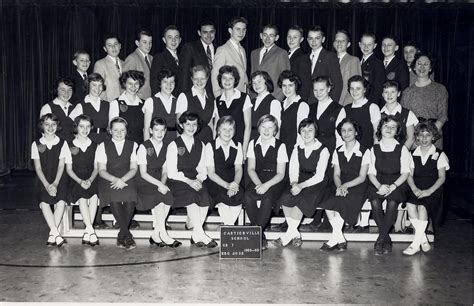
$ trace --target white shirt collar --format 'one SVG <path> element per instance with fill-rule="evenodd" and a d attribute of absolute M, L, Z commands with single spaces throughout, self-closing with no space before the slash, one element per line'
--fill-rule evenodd
<path fill-rule="evenodd" d="M 61 100 L 59 98 L 55 98 L 52 102 L 52 103 L 61 107 L 63 107 Z M 67 108 L 72 105 L 68 100 L 65 107 Z"/>
<path fill-rule="evenodd" d="M 91 139 L 88 136 L 86 140 L 84 143 L 80 142 L 79 142 L 77 138 L 73 139 L 72 144 L 73 142 L 74 146 L 79 147 L 84 153 L 87 149 L 92 143 Z"/>
<path fill-rule="evenodd" d="M 387 152 L 391 150 L 395 145 L 399 144 L 399 142 L 395 139 L 391 139 L 387 141 L 389 142 L 387 143 L 380 141 L 379 144 L 382 151 Z"/>
<path fill-rule="evenodd" d="M 86 95 L 85 99 L 84 100 L 85 103 L 89 103 L 94 104 L 100 103 L 101 100 L 100 97 L 98 97 L 95 99 L 91 96 L 90 95 Z"/>
<path fill-rule="evenodd" d="M 166 47 L 167 50 L 171 53 L 174 58 L 178 58 L 178 55 L 177 50 L 172 50 Z"/>
<path fill-rule="evenodd" d="M 363 55 L 363 58 L 365 62 L 373 53 L 374 52 L 371 53 L 368 55 L 367 56 Z"/>
<path fill-rule="evenodd" d="M 402 109 L 402 105 L 401 107 L 400 103 L 396 102 L 397 104 L 397 105 L 394 109 L 393 111 L 389 111 L 387 107 L 386 106 L 385 104 L 384 108 L 383 106 L 380 112 L 383 113 L 385 113 L 389 115 L 393 115 L 397 113 L 401 113 Z"/>
<path fill-rule="evenodd" d="M 133 101 L 129 101 L 125 92 L 124 92 L 119 96 L 118 100 L 122 100 L 126 102 L 127 105 L 139 105 L 144 102 L 138 97 L 140 96 L 136 95 Z"/>
<path fill-rule="evenodd" d="M 356 139 L 356 142 L 354 146 L 350 152 L 348 152 L 347 151 L 348 155 L 356 154 L 354 155 L 361 157 L 362 155 L 362 153 L 360 149 L 360 144 Z M 344 143 L 338 150 L 338 152 L 342 152 L 346 153 L 347 150 L 346 146 Z"/>
<path fill-rule="evenodd" d="M 109 55 L 107 55 L 107 59 L 108 58 L 113 61 L 114 65 L 118 59 L 119 63 L 120 61 L 118 57 L 113 57 Z"/>
<path fill-rule="evenodd" d="M 421 151 L 421 147 L 419 146 L 414 150 L 413 155 L 414 156 L 423 156 L 422 152 Z M 424 156 L 428 156 L 434 154 L 436 151 L 436 147 L 432 144 L 429 149 L 427 155 Z"/>
<path fill-rule="evenodd" d="M 39 139 L 40 143 L 49 146 L 47 147 L 52 146 L 58 144 L 60 142 L 60 138 L 59 137 L 55 135 L 55 136 L 52 140 L 48 140 L 43 136 Z"/>
<path fill-rule="evenodd" d="M 294 103 L 300 100 L 301 100 L 301 99 L 300 95 L 296 95 L 292 101 L 290 105 L 289 103 L 286 107 L 287 108 L 284 108 L 285 110 Z M 286 99 L 283 102 L 283 107 L 285 107 L 286 103 L 287 105 L 288 98 L 284 98 Z"/>
<path fill-rule="evenodd" d="M 174 97 L 175 96 L 171 95 L 170 96 L 168 99 L 164 97 L 161 93 L 162 92 L 159 92 L 155 94 L 155 97 L 159 98 L 162 102 L 166 102 L 171 101 Z"/>
<path fill-rule="evenodd" d="M 257 108 L 263 100 L 264 99 L 270 94 L 267 89 L 267 91 L 262 94 L 261 96 L 257 96 L 255 102 L 255 108 Z"/>
<path fill-rule="evenodd" d="M 348 52 L 342 52 L 344 53 L 338 54 L 337 55 L 340 61 L 347 53 Z"/>
<path fill-rule="evenodd" d="M 235 88 L 234 89 L 233 94 L 230 100 L 231 101 L 236 100 L 234 99 L 239 99 L 241 96 L 241 92 Z M 224 94 L 222 94 L 220 100 L 221 101 L 227 102 L 224 97 Z"/>
<path fill-rule="evenodd" d="M 352 103 L 354 107 L 360 107 L 364 105 L 368 102 L 368 100 L 365 96 L 363 99 L 353 101 L 353 103 Z"/>
<path fill-rule="evenodd" d="M 274 43 L 273 45 L 267 48 L 264 46 L 262 46 L 261 51 L 262 53 L 262 51 L 265 52 L 265 50 L 269 50 L 266 52 L 269 52 L 275 45 Z"/>
<path fill-rule="evenodd" d="M 333 102 L 332 98 L 331 97 L 327 97 L 329 98 L 324 101 L 318 101 L 318 106 L 326 106 Z"/>
<path fill-rule="evenodd" d="M 197 97 L 201 96 L 202 97 L 195 87 L 196 86 L 192 86 L 191 91 L 193 96 L 199 96 Z M 204 97 L 207 98 L 208 96 L 206 90 L 204 90 Z"/>
<path fill-rule="evenodd" d="M 123 145 L 125 143 L 125 139 L 118 141 L 112 138 L 113 139 L 111 139 L 114 144 L 119 145 Z"/>
<path fill-rule="evenodd" d="M 270 146 L 271 146 L 275 147 L 276 145 L 276 139 L 274 136 L 271 141 L 270 139 L 269 145 L 268 143 L 266 143 Z M 255 143 L 255 145 L 260 144 L 260 146 L 264 147 L 263 146 L 261 139 L 261 137 L 260 135 Z"/>
<path fill-rule="evenodd" d="M 319 140 L 315 138 L 315 142 L 309 146 L 307 148 L 302 140 L 296 145 L 301 149 L 308 149 L 315 150 L 319 149 L 322 145 L 322 144 Z"/>
<path fill-rule="evenodd" d="M 236 47 L 236 50 L 239 50 L 240 53 L 240 47 L 241 47 L 240 43 L 235 42 L 233 39 L 229 39 L 229 40 L 233 45 L 235 49 Z"/>
<path fill-rule="evenodd" d="M 217 137 L 215 141 L 215 145 L 216 149 L 219 149 L 220 147 L 224 147 L 224 145 L 221 139 L 219 138 L 221 137 Z M 229 145 L 228 143 L 228 147 L 232 147 L 236 149 L 238 149 L 237 145 L 235 144 L 233 140 L 230 140 Z"/>
<path fill-rule="evenodd" d="M 395 59 L 395 55 L 392 55 L 391 57 L 387 59 L 385 58 L 384 57 L 384 62 L 387 62 L 387 67 L 393 59 L 394 57 Z"/>
<path fill-rule="evenodd" d="M 137 49 L 137 50 L 143 57 L 144 58 L 149 54 L 146 54 L 138 48 Z"/>
<path fill-rule="evenodd" d="M 83 75 L 85 74 L 87 78 L 88 73 L 87 72 L 83 72 L 77 69 L 76 71 L 80 74 L 80 75 L 84 80 Z"/>
<path fill-rule="evenodd" d="M 208 46 L 210 46 L 209 47 L 211 51 L 211 55 L 212 55 L 214 48 L 213 44 L 212 43 L 210 44 L 209 45 L 205 43 L 201 38 L 200 40 L 202 45 L 206 53 L 207 47 Z"/>

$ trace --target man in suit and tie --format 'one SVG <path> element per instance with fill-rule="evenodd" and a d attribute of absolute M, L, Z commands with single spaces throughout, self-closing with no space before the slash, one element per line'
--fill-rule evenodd
<path fill-rule="evenodd" d="M 248 23 L 247 19 L 243 17 L 234 17 L 229 23 L 228 31 L 230 35 L 230 39 L 223 45 L 217 48 L 214 61 L 211 75 L 211 79 L 214 96 L 217 97 L 221 95 L 221 89 L 219 86 L 217 78 L 220 68 L 225 65 L 235 66 L 239 73 L 240 79 L 236 88 L 242 92 L 247 92 L 248 83 L 246 54 L 245 50 L 240 43 L 245 37 Z"/>
<path fill-rule="evenodd" d="M 385 68 L 386 80 L 389 81 L 395 81 L 399 83 L 400 93 L 409 86 L 409 82 L 410 80 L 408 67 L 404 61 L 396 57 L 395 53 L 398 51 L 399 47 L 398 39 L 392 35 L 387 35 L 383 38 L 381 50 L 384 55 L 383 63 Z"/>
<path fill-rule="evenodd" d="M 342 91 L 342 77 L 339 65 L 339 62 L 335 53 L 326 50 L 321 46 L 325 41 L 325 33 L 321 26 L 315 26 L 309 30 L 307 36 L 307 40 L 309 45 L 312 50 L 309 56 L 311 63 L 311 77 L 314 79 L 319 76 L 329 76 L 334 86 L 330 93 L 332 100 L 338 102 Z M 308 103 L 311 104 L 317 100 L 311 92 Z"/>
<path fill-rule="evenodd" d="M 302 84 L 299 89 L 297 93 L 301 96 L 304 101 L 308 101 L 309 96 L 312 91 L 311 66 L 311 62 L 308 56 L 303 52 L 301 48 L 301 44 L 304 39 L 304 33 L 302 28 L 298 25 L 293 25 L 295 26 L 290 27 L 287 33 L 287 44 L 289 48 L 288 55 L 290 62 L 291 69 L 295 74 L 299 76 Z"/>
<path fill-rule="evenodd" d="M 181 93 L 181 85 L 179 81 L 181 78 L 181 71 L 178 54 L 177 50 L 181 42 L 181 38 L 180 33 L 176 26 L 170 25 L 164 29 L 162 39 L 165 45 L 165 48 L 161 53 L 155 54 L 150 74 L 150 81 L 152 96 L 159 92 L 160 86 L 158 82 L 158 76 L 161 70 L 166 69 L 171 70 L 174 74 L 177 81 L 172 94 L 176 97 Z"/>
<path fill-rule="evenodd" d="M 91 62 L 90 60 L 90 56 L 87 52 L 83 50 L 78 50 L 74 55 L 73 60 L 73 64 L 76 68 L 71 77 L 74 81 L 74 89 L 73 94 L 70 100 L 71 104 L 76 104 L 84 101 L 85 96 L 87 95 L 87 91 L 84 88 L 84 81 L 87 79 L 88 71 Z"/>
<path fill-rule="evenodd" d="M 208 68 L 209 72 L 212 70 L 215 51 L 213 43 L 216 33 L 215 23 L 211 20 L 202 20 L 197 31 L 200 39 L 187 43 L 183 46 L 179 55 L 179 63 L 181 67 L 181 79 L 177 82 L 179 82 L 183 91 L 190 90 L 193 85 L 191 78 L 191 68 L 198 65 Z M 206 91 L 209 96 L 213 95 L 211 80 L 208 80 L 206 87 Z"/>
<path fill-rule="evenodd" d="M 358 58 L 347 53 L 347 49 L 351 46 L 350 36 L 348 32 L 344 30 L 338 30 L 335 35 L 333 46 L 336 51 L 340 66 L 341 73 L 343 81 L 343 85 L 340 99 L 337 101 L 340 105 L 344 106 L 352 102 L 352 98 L 348 91 L 348 86 L 347 81 L 353 76 L 362 74 L 361 70 L 361 66 L 360 62 Z"/>
<path fill-rule="evenodd" d="M 279 77 L 282 71 L 291 69 L 289 59 L 286 51 L 275 44 L 279 38 L 277 25 L 270 24 L 264 26 L 260 35 L 263 45 L 261 48 L 256 49 L 251 52 L 251 73 L 258 71 L 266 71 L 272 79 L 274 85 L 277 85 Z M 282 91 L 278 86 L 274 86 L 273 96 L 278 100 L 282 101 L 285 97 Z"/>
<path fill-rule="evenodd" d="M 124 62 L 123 71 L 134 70 L 142 71 L 145 76 L 145 83 L 138 92 L 138 95 L 143 101 L 151 96 L 150 79 L 150 71 L 153 60 L 153 57 L 149 54 L 151 50 L 152 46 L 152 32 L 145 30 L 138 30 L 136 34 L 136 38 L 135 42 L 137 49 L 128 56 Z"/>
<path fill-rule="evenodd" d="M 384 104 L 382 97 L 383 85 L 386 79 L 385 71 L 383 63 L 375 56 L 374 51 L 377 45 L 376 40 L 375 34 L 371 33 L 364 33 L 360 39 L 359 46 L 361 50 L 363 55 L 361 61 L 362 76 L 368 81 L 370 85 L 370 89 L 367 97 L 368 101 L 376 104 L 380 106 Z"/>
<path fill-rule="evenodd" d="M 123 67 L 123 61 L 119 58 L 119 54 L 121 49 L 121 44 L 117 36 L 112 34 L 105 35 L 103 49 L 107 55 L 103 58 L 97 61 L 94 66 L 94 73 L 98 73 L 102 76 L 104 80 L 104 84 L 106 88 L 101 94 L 101 99 L 111 102 L 120 96 L 122 89 L 119 80 Z"/>

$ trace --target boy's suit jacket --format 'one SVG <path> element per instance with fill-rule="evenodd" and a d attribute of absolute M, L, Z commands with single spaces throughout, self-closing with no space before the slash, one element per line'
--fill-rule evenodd
<path fill-rule="evenodd" d="M 386 79 L 385 71 L 383 63 L 373 53 L 361 65 L 362 72 L 362 76 L 370 83 L 370 89 L 367 97 L 370 102 L 377 104 L 380 106 L 384 105 L 382 97 L 382 86 Z"/>
<path fill-rule="evenodd" d="M 180 85 L 181 71 L 180 66 L 177 64 L 175 58 L 166 47 L 161 53 L 155 54 L 153 62 L 151 66 L 150 77 L 150 83 L 152 95 L 154 95 L 159 92 L 160 85 L 158 81 L 158 76 L 161 70 L 168 69 L 172 71 L 175 75 L 175 88 L 172 93 L 176 98 L 181 92 L 181 83 Z"/>
<path fill-rule="evenodd" d="M 107 56 L 95 62 L 94 69 L 94 73 L 99 73 L 103 77 L 105 82 L 106 90 L 101 93 L 101 99 L 111 102 L 120 96 L 122 90 L 119 79 L 120 77 L 120 73 L 116 66 L 116 64 L 111 57 Z M 123 73 L 123 60 L 118 59 Z"/>
<path fill-rule="evenodd" d="M 208 68 L 210 73 L 212 69 L 212 65 L 209 65 L 207 56 L 206 51 L 203 46 L 201 39 L 195 41 L 187 43 L 183 46 L 179 55 L 179 64 L 181 68 L 181 79 L 179 80 L 180 86 L 183 91 L 189 91 L 193 85 L 191 78 L 191 68 L 197 65 L 201 65 Z M 208 95 L 213 95 L 211 80 L 209 79 L 206 85 L 206 90 Z"/>
<path fill-rule="evenodd" d="M 352 102 L 352 98 L 348 90 L 348 86 L 347 82 L 352 76 L 357 75 L 361 75 L 362 73 L 361 66 L 360 62 L 358 58 L 346 53 L 343 57 L 339 64 L 340 64 L 341 73 L 343 81 L 343 85 L 341 95 L 339 102 L 340 105 L 344 106 Z"/>
<path fill-rule="evenodd" d="M 386 79 L 389 80 L 397 81 L 399 84 L 400 88 L 400 92 L 401 92 L 409 86 L 410 80 L 409 71 L 407 66 L 405 62 L 396 57 L 394 57 L 385 69 Z"/>
<path fill-rule="evenodd" d="M 298 75 L 302 83 L 301 87 L 299 88 L 298 93 L 305 102 L 307 102 L 312 91 L 311 68 L 311 62 L 307 54 L 304 53 L 300 47 L 299 49 L 295 50 L 290 59 L 291 70 Z"/>
<path fill-rule="evenodd" d="M 70 100 L 71 104 L 76 104 L 82 102 L 84 102 L 84 99 L 87 94 L 87 92 L 84 88 L 84 79 L 76 69 L 72 74 L 71 78 L 74 80 L 75 84 L 73 95 Z M 87 72 L 86 75 L 88 74 Z"/>
<path fill-rule="evenodd" d="M 326 50 L 322 48 L 313 71 L 311 75 L 312 79 L 313 79 L 319 76 L 329 76 L 333 83 L 333 87 L 329 94 L 333 101 L 339 101 L 342 90 L 342 77 L 341 73 L 338 59 L 335 53 Z M 309 98 L 310 104 L 314 103 L 316 100 L 313 93 L 311 93 Z M 311 54 L 308 55 L 311 56 Z"/>
<path fill-rule="evenodd" d="M 274 87 L 273 96 L 278 100 L 282 101 L 285 97 L 282 92 L 278 85 L 278 79 L 282 71 L 291 69 L 289 59 L 286 51 L 279 47 L 275 45 L 266 53 L 263 58 L 259 65 L 260 53 L 263 47 L 256 49 L 251 52 L 251 73 L 258 71 L 266 71 L 270 76 L 273 82 Z"/>
<path fill-rule="evenodd" d="M 219 70 L 222 66 L 227 65 L 235 66 L 239 72 L 240 78 L 239 84 L 236 88 L 242 92 L 246 93 L 248 84 L 247 67 L 246 53 L 244 48 L 240 45 L 240 52 L 243 53 L 243 59 L 241 54 L 235 48 L 229 39 L 225 44 L 217 48 L 213 65 L 211 76 L 212 86 L 215 98 L 221 95 L 221 89 L 218 84 L 217 78 Z"/>
<path fill-rule="evenodd" d="M 146 63 L 144 58 L 141 52 L 137 48 L 135 51 L 128 55 L 124 63 L 122 71 L 135 70 L 142 71 L 145 76 L 145 83 L 138 92 L 139 97 L 144 100 L 151 96 L 150 79 L 150 69 Z M 150 62 L 150 66 L 153 62 L 153 57 L 148 53 L 148 58 Z"/>

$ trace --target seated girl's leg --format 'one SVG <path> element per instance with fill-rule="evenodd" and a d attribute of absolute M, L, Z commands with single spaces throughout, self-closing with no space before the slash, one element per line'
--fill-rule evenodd
<path fill-rule="evenodd" d="M 85 229 L 84 233 L 83 238 L 82 237 L 83 242 L 89 242 L 90 238 L 90 234 L 93 232 L 89 232 L 90 228 L 91 227 L 92 227 L 88 202 L 88 200 L 83 198 L 82 198 L 78 200 L 79 208 L 80 212 L 82 216 L 84 225 L 85 225 Z"/>
<path fill-rule="evenodd" d="M 372 199 L 371 202 L 372 214 L 375 221 L 379 229 L 379 231 L 382 226 L 384 221 L 384 215 L 382 203 L 381 199 L 377 199 Z"/>
<path fill-rule="evenodd" d="M 133 237 L 129 229 L 130 227 L 130 223 L 133 217 L 135 210 L 136 203 L 134 202 L 124 202 L 123 205 L 125 215 L 124 218 L 125 223 L 124 230 L 126 230 L 126 238 L 128 239 L 132 239 Z"/>
<path fill-rule="evenodd" d="M 419 225 L 418 231 L 420 232 L 421 243 L 421 247 L 424 252 L 428 252 L 431 248 L 427 237 L 425 232 L 429 222 L 428 212 L 425 206 L 421 205 L 417 206 L 418 211 L 419 219 L 418 221 Z"/>
<path fill-rule="evenodd" d="M 245 209 L 252 225 L 258 225 L 259 207 L 258 209 L 257 204 L 255 200 L 251 197 L 249 195 L 245 194 Z"/>
<path fill-rule="evenodd" d="M 398 204 L 396 201 L 391 200 L 387 200 L 384 221 L 383 225 L 381 229 L 379 229 L 379 235 L 382 235 L 382 239 L 385 241 L 391 241 L 389 236 L 389 232 L 391 228 L 394 224 L 396 220 L 397 216 L 399 202 Z"/>
<path fill-rule="evenodd" d="M 54 219 L 56 227 L 58 229 L 61 222 L 63 217 L 66 204 L 64 201 L 60 201 L 55 205 L 54 214 Z"/>
<path fill-rule="evenodd" d="M 51 209 L 50 204 L 43 202 L 41 202 L 39 206 L 42 211 L 44 217 L 47 224 L 50 229 L 50 231 L 49 235 L 52 236 L 52 241 L 49 241 L 50 239 L 47 241 L 54 243 L 54 239 L 58 234 L 59 236 L 59 231 L 56 225 L 53 213 Z"/>
<path fill-rule="evenodd" d="M 126 222 L 125 210 L 124 210 L 122 202 L 111 202 L 110 205 L 111 211 L 113 215 L 119 226 L 119 230 L 118 234 L 117 239 L 118 246 L 123 246 L 124 241 L 127 237 L 126 233 L 128 230 L 128 226 L 125 226 Z"/>
<path fill-rule="evenodd" d="M 326 214 L 332 227 L 332 234 L 330 238 L 326 243 L 329 247 L 331 247 L 335 246 L 338 242 L 338 232 L 340 229 L 338 228 L 339 226 L 338 220 L 336 220 L 336 212 L 331 210 L 326 210 Z"/>
<path fill-rule="evenodd" d="M 419 214 L 418 213 L 417 205 L 411 203 L 407 203 L 407 209 L 410 220 L 411 223 L 415 231 L 415 233 L 414 238 L 412 242 L 403 252 L 403 254 L 408 255 L 413 255 L 419 252 L 422 238 L 420 234 L 421 234 L 419 230 L 420 226 Z"/>
<path fill-rule="evenodd" d="M 160 204 L 151 209 L 151 211 L 153 218 L 153 225 L 154 229 L 151 235 L 151 238 L 156 242 L 160 242 L 162 241 L 160 237 L 160 229 L 159 225 L 161 217 L 160 215 L 162 212 L 161 205 L 164 203 L 160 203 Z"/>
<path fill-rule="evenodd" d="M 262 231 L 264 231 L 264 230 L 268 223 L 269 223 L 273 207 L 272 202 L 270 199 L 266 198 L 261 201 L 261 205 L 259 211 L 258 224 L 256 225 L 260 225 L 262 227 Z"/>
<path fill-rule="evenodd" d="M 186 205 L 188 216 L 193 226 L 194 224 L 191 238 L 196 242 L 204 242 L 202 243 L 207 244 L 212 241 L 211 240 L 205 233 L 202 227 L 200 211 L 200 207 L 196 204 L 195 205 L 194 203 L 187 206 Z"/>
<path fill-rule="evenodd" d="M 228 221 L 229 225 L 235 225 L 236 221 L 238 218 L 242 210 L 242 205 L 237 205 L 239 206 L 229 206 L 229 212 Z"/>
<path fill-rule="evenodd" d="M 203 206 L 205 207 L 199 206 L 200 218 L 201 226 L 203 226 L 207 217 L 208 212 L 209 208 L 209 206 Z"/>
<path fill-rule="evenodd" d="M 92 244 L 96 244 L 98 242 L 98 238 L 96 234 L 94 229 L 93 224 L 97 209 L 98 209 L 98 198 L 96 194 L 89 199 L 88 204 L 90 226 L 88 229 L 86 226 L 86 229 L 87 233 L 92 234 L 90 237 L 90 241 Z"/>

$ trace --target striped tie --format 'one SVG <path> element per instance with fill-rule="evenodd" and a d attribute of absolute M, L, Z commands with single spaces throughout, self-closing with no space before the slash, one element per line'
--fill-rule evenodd
<path fill-rule="evenodd" d="M 211 70 L 213 65 L 211 50 L 210 51 L 210 47 L 211 46 L 207 45 L 206 52 L 208 63 L 209 66 Z"/>

